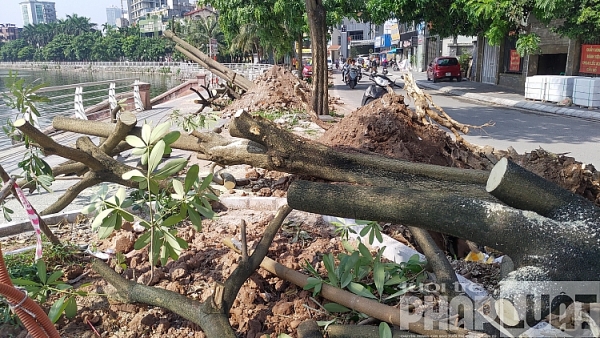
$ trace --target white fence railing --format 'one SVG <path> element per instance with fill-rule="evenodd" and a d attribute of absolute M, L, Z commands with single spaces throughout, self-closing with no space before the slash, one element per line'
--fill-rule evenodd
<path fill-rule="evenodd" d="M 146 72 L 150 69 L 155 72 L 169 74 L 175 74 L 182 78 L 195 78 L 197 73 L 203 72 L 210 72 L 197 63 L 189 62 L 140 62 L 121 61 L 117 62 L 17 62 L 13 63 L 9 62 L 0 62 L 0 68 L 7 68 L 12 69 L 16 68 L 29 69 L 47 69 L 72 68 L 96 70 L 101 69 L 105 70 L 130 72 L 135 71 Z M 223 65 L 237 72 L 252 81 L 267 70 L 273 66 L 269 64 L 237 63 L 223 63 Z"/>

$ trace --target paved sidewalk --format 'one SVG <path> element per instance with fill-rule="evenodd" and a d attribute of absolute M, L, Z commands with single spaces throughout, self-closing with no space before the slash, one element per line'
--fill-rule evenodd
<path fill-rule="evenodd" d="M 556 103 L 526 100 L 523 94 L 501 87 L 494 85 L 471 81 L 465 81 L 457 82 L 454 80 L 450 82 L 446 81 L 435 83 L 427 80 L 426 72 L 412 72 L 413 76 L 420 87 L 430 89 L 437 90 L 452 95 L 458 96 L 488 104 L 494 104 L 511 107 L 542 112 L 575 117 L 589 119 L 600 120 L 600 110 L 591 109 L 574 106 L 567 107 L 557 105 Z M 401 72 L 391 72 L 392 75 L 399 75 Z"/>

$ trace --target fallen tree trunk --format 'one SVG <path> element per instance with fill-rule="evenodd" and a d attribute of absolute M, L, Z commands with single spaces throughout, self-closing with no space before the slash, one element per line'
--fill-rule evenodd
<path fill-rule="evenodd" d="M 204 67 L 210 70 L 233 84 L 247 92 L 254 84 L 249 80 L 217 62 L 193 46 L 178 37 L 171 31 L 168 30 L 164 32 L 165 37 L 169 38 L 181 46 L 182 47 L 177 49 Z"/>
<path fill-rule="evenodd" d="M 295 209 L 321 214 L 365 220 L 387 221 L 444 233 L 476 242 L 510 254 L 518 271 L 529 274 L 521 280 L 600 280 L 600 261 L 590 258 L 600 256 L 600 248 L 595 237 L 600 236 L 598 225 L 586 225 L 579 223 L 559 222 L 539 215 L 533 212 L 514 209 L 501 204 L 468 197 L 441 190 L 423 191 L 398 187 L 371 187 L 301 181 L 295 181 L 290 186 L 288 192 L 288 204 Z M 572 253 L 557 260 L 557 254 L 565 251 Z M 538 269 L 530 270 L 525 267 L 533 267 Z"/>
<path fill-rule="evenodd" d="M 600 218 L 600 209 L 590 201 L 579 195 L 574 194 L 543 178 L 529 171 L 507 159 L 503 158 L 495 165 L 490 174 L 486 187 L 488 192 L 506 204 L 515 208 L 533 211 L 541 215 L 555 220 L 597 222 Z"/>
<path fill-rule="evenodd" d="M 459 190 L 471 190 L 482 198 L 489 196 L 484 189 L 489 172 L 481 170 L 471 170 L 425 164 L 398 160 L 370 153 L 350 153 L 334 149 L 317 142 L 306 139 L 283 130 L 268 120 L 239 111 L 229 125 L 231 135 L 240 138 L 231 139 L 216 133 L 194 131 L 191 136 L 184 134 L 170 146 L 173 148 L 198 152 L 201 158 L 225 165 L 247 164 L 266 169 L 311 176 L 331 181 L 345 182 L 372 185 L 393 185 L 414 180 L 414 186 L 426 190 L 437 185 L 439 181 L 446 181 L 460 183 L 448 188 Z M 102 137 L 107 137 L 114 131 L 114 124 L 95 121 L 85 121 L 63 117 L 55 117 L 52 126 L 57 129 Z M 129 134 L 141 136 L 141 128 L 134 127 Z M 421 181 L 418 177 L 428 179 Z"/>

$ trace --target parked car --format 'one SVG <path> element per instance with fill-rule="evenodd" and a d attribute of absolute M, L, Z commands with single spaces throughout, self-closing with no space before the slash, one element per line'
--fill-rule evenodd
<path fill-rule="evenodd" d="M 302 77 L 303 79 L 307 79 L 312 77 L 312 65 L 307 63 L 308 64 L 305 64 L 302 70 Z"/>
<path fill-rule="evenodd" d="M 330 58 L 329 60 L 328 58 L 327 63 L 328 70 L 333 70 L 334 65 L 332 60 Z"/>
<path fill-rule="evenodd" d="M 446 78 L 451 81 L 454 77 L 459 82 L 462 80 L 460 64 L 456 57 L 437 57 L 428 65 L 427 72 L 427 80 L 433 80 L 433 82 L 437 82 L 441 79 Z"/>

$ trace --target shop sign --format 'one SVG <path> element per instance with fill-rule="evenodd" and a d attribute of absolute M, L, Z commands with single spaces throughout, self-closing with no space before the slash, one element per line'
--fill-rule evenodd
<path fill-rule="evenodd" d="M 581 55 L 580 68 L 578 72 L 588 74 L 600 74 L 600 45 L 593 45 L 585 44 L 581 46 Z"/>
<path fill-rule="evenodd" d="M 520 70 L 520 66 L 521 58 L 520 56 L 515 49 L 511 49 L 510 52 L 509 71 L 514 72 L 519 72 Z"/>

